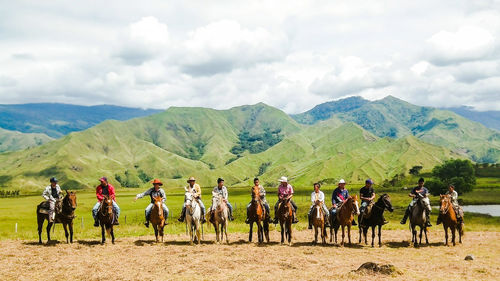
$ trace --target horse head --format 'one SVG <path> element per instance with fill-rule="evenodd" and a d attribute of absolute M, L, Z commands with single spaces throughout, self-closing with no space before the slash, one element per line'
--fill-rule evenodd
<path fill-rule="evenodd" d="M 154 196 L 153 198 L 154 202 L 153 204 L 158 208 L 159 216 L 160 217 L 164 216 L 163 215 L 163 210 L 162 206 L 163 202 L 163 198 L 160 196 Z"/>
<path fill-rule="evenodd" d="M 353 213 L 354 213 L 359 216 L 360 214 L 359 207 L 357 199 L 357 195 L 353 195 L 355 196 L 350 196 L 348 200 L 352 200 L 351 205 L 352 203 L 353 209 Z"/>
<path fill-rule="evenodd" d="M 67 198 L 67 202 L 69 202 L 69 204 L 67 203 L 70 207 L 73 212 L 76 209 L 77 205 L 76 194 L 75 192 L 66 190 L 66 194 L 65 198 Z"/>
<path fill-rule="evenodd" d="M 258 186 L 254 186 L 252 189 L 252 198 L 253 200 L 258 202 L 259 200 L 260 202 L 260 188 Z"/>
<path fill-rule="evenodd" d="M 391 202 L 390 197 L 388 194 L 384 194 L 380 197 L 379 201 L 383 201 L 381 202 L 383 203 L 385 208 L 390 212 L 393 212 L 394 210 L 394 209 Z"/>
<path fill-rule="evenodd" d="M 102 202 L 102 209 L 104 214 L 111 215 L 113 214 L 113 203 L 111 197 L 107 196 L 109 195 L 104 195 L 104 198 Z"/>
<path fill-rule="evenodd" d="M 446 214 L 448 212 L 450 204 L 451 204 L 450 196 L 446 195 L 440 195 L 440 213 L 442 214 Z"/>

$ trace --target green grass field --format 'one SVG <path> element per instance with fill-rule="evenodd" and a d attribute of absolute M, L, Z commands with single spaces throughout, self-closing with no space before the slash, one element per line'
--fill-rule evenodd
<path fill-rule="evenodd" d="M 37 236 L 36 216 L 35 212 L 37 204 L 42 201 L 42 197 L 32 195 L 15 198 L 0 198 L 0 239 L 20 239 L 35 240 Z M 153 231 L 144 227 L 144 209 L 149 202 L 149 198 L 144 198 L 134 202 L 135 195 L 143 191 L 142 189 L 117 189 L 117 201 L 122 211 L 120 221 L 121 225 L 116 227 L 116 237 L 152 235 Z M 77 196 L 78 206 L 76 211 L 75 228 L 75 239 L 100 238 L 100 229 L 93 227 L 93 220 L 91 214 L 91 209 L 96 201 L 94 191 L 78 191 Z M 460 197 L 465 204 L 500 204 L 500 193 L 499 180 L 494 178 L 483 178 L 478 180 L 478 187 L 472 192 Z M 235 208 L 235 220 L 229 224 L 229 232 L 248 232 L 248 226 L 244 222 L 246 215 L 246 205 L 250 199 L 250 193 L 249 188 L 235 187 L 237 188 L 229 188 L 229 200 Z M 404 209 L 410 200 L 407 195 L 409 191 L 401 188 L 375 188 L 378 194 L 388 193 L 396 210 L 392 213 L 386 212 L 386 217 L 390 223 L 383 229 L 406 229 L 409 225 L 400 225 L 399 221 L 403 215 Z M 169 224 L 164 231 L 169 234 L 183 234 L 186 226 L 175 219 L 179 216 L 183 201 L 183 188 L 166 188 L 167 196 L 167 205 L 170 210 Z M 466 231 L 500 231 L 500 218 L 485 215 L 466 213 Z M 313 188 L 307 187 L 295 188 L 294 200 L 299 208 L 298 214 L 300 222 L 293 227 L 297 229 L 307 229 L 306 216 L 310 204 L 309 199 Z M 211 205 L 210 196 L 211 188 L 204 187 L 203 192 L 203 200 L 207 208 Z M 63 226 L 58 224 L 52 239 L 64 240 Z M 276 202 L 275 188 L 268 188 L 268 199 L 272 205 Z M 324 193 L 329 199 L 334 188 L 333 186 L 322 187 Z M 350 193 L 359 191 L 360 185 L 351 185 L 347 187 Z M 438 205 L 437 197 L 431 197 L 432 205 Z M 436 219 L 436 211 L 430 216 L 434 224 Z M 430 231 L 442 230 L 442 226 L 434 227 Z M 208 229 L 205 225 L 205 231 L 213 232 L 213 228 Z M 17 222 L 18 228 L 16 234 L 15 227 Z M 271 230 L 276 229 L 272 225 Z M 46 234 L 43 235 L 45 241 Z"/>

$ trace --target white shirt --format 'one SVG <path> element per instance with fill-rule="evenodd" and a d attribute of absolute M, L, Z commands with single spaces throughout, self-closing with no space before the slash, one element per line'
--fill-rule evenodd
<path fill-rule="evenodd" d="M 325 197 L 323 192 L 321 191 L 320 190 L 317 194 L 314 190 L 311 195 L 311 201 L 314 205 L 315 203 L 315 202 L 319 200 L 320 202 L 324 203 L 325 201 Z"/>

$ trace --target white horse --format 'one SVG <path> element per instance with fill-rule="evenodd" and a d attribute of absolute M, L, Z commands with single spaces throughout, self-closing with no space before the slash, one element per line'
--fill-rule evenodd
<path fill-rule="evenodd" d="M 219 193 L 213 192 L 212 209 L 214 213 L 212 222 L 214 226 L 216 234 L 216 239 L 217 243 L 222 243 L 224 239 L 224 233 L 226 238 L 226 243 L 229 244 L 227 232 L 227 228 L 229 213 L 228 206 Z M 220 231 L 218 230 L 220 225 Z M 218 237 L 220 232 L 220 238 Z"/>
<path fill-rule="evenodd" d="M 201 223 L 201 209 L 200 205 L 197 200 L 194 199 L 191 192 L 185 192 L 185 200 L 186 214 L 185 221 L 189 230 L 190 240 L 191 246 L 195 242 L 199 244 L 201 243 L 200 235 Z"/>

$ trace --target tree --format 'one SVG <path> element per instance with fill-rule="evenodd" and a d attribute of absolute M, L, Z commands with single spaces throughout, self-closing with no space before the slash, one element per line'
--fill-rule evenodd
<path fill-rule="evenodd" d="M 409 170 L 409 174 L 417 176 L 417 174 L 418 176 L 421 170 L 422 170 L 423 166 L 414 166 Z"/>
<path fill-rule="evenodd" d="M 433 189 L 431 193 L 435 195 L 440 194 L 440 192 L 445 191 L 449 184 L 453 184 L 455 186 L 455 190 L 460 194 L 472 191 L 473 187 L 476 183 L 475 172 L 473 164 L 468 160 L 463 160 L 458 159 L 446 161 L 443 165 L 434 167 L 432 171 L 432 175 L 438 180 Z"/>

